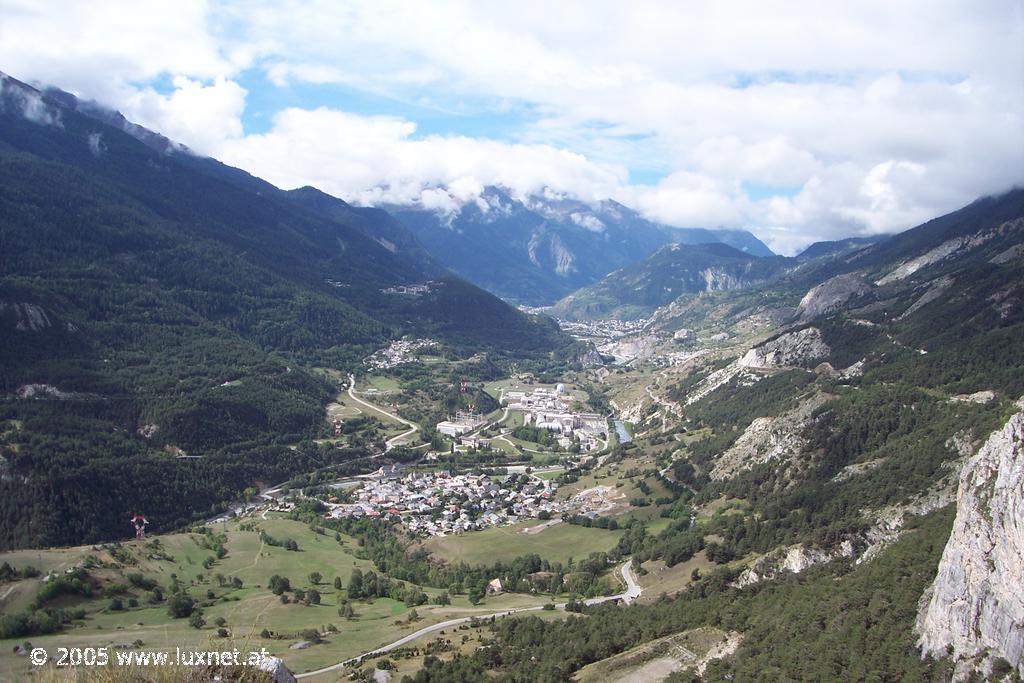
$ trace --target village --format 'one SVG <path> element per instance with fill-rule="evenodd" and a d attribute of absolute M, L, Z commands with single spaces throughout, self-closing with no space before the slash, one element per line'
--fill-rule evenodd
<path fill-rule="evenodd" d="M 388 347 L 377 351 L 365 359 L 365 364 L 368 369 L 377 371 L 389 369 L 403 364 L 413 362 L 416 358 L 416 353 L 425 349 L 435 347 L 437 342 L 430 339 L 399 339 L 391 342 Z"/>
<path fill-rule="evenodd" d="M 483 474 L 451 474 L 447 472 L 416 472 L 407 474 L 400 464 L 382 469 L 358 489 L 351 493 L 352 503 L 329 504 L 329 518 L 362 517 L 398 519 L 410 533 L 430 536 L 457 533 L 514 523 L 522 518 L 546 518 L 563 513 L 568 504 L 555 498 L 556 484 L 525 474 L 512 473 L 496 478 Z"/>
<path fill-rule="evenodd" d="M 617 501 L 616 492 L 608 487 L 595 487 L 563 499 L 556 496 L 558 484 L 526 472 L 500 475 L 436 472 L 408 472 L 404 466 L 398 463 L 383 467 L 365 479 L 361 486 L 348 494 L 349 502 L 338 502 L 337 496 L 326 502 L 328 518 L 361 517 L 397 520 L 413 536 L 442 536 L 513 524 L 526 519 L 538 519 L 557 523 L 560 517 L 571 515 L 594 517 L 613 508 Z"/>

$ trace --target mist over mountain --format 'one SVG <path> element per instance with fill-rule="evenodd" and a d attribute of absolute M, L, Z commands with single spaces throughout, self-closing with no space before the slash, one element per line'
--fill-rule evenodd
<path fill-rule="evenodd" d="M 668 243 L 694 244 L 713 242 L 725 243 L 753 256 L 771 256 L 773 252 L 747 231 L 672 227 L 646 220 L 639 213 L 611 199 L 591 204 L 570 198 L 540 194 L 519 200 L 502 188 L 488 187 L 475 199 L 459 205 L 430 208 L 419 206 L 389 206 L 385 207 L 421 241 L 425 247 L 451 269 L 480 286 L 511 301 L 535 305 L 549 304 L 574 290 L 590 284 L 613 271 L 640 260 Z"/>

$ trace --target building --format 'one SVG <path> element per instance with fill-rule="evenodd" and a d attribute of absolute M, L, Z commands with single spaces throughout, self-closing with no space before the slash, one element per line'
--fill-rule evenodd
<path fill-rule="evenodd" d="M 437 432 L 452 437 L 457 437 L 475 430 L 486 422 L 482 415 L 460 411 L 453 417 L 448 420 L 437 423 L 435 428 Z"/>

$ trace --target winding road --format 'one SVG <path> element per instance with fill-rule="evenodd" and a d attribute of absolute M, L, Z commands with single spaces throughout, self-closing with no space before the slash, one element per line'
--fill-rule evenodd
<path fill-rule="evenodd" d="M 425 635 L 476 620 L 499 618 L 519 613 L 543 610 L 543 604 L 530 607 L 517 608 L 488 614 L 475 615 L 448 620 L 422 628 L 382 647 L 324 668 L 294 675 L 298 679 L 315 676 L 341 669 L 351 664 L 360 662 L 364 659 L 381 655 L 401 647 Z M 620 594 L 600 597 L 584 600 L 584 604 L 588 606 L 619 600 L 627 605 L 640 596 L 642 589 L 637 583 L 631 566 L 632 561 L 628 560 L 618 569 L 626 585 L 626 590 Z M 566 603 L 555 604 L 556 609 L 564 609 Z"/>
<path fill-rule="evenodd" d="M 403 418 L 393 413 L 387 411 L 375 405 L 365 401 L 357 397 L 354 392 L 355 386 L 355 379 L 350 373 L 349 378 L 349 383 L 348 396 L 354 401 L 374 411 L 379 412 L 411 428 L 385 441 L 385 452 L 392 450 L 397 444 L 398 441 L 410 436 L 419 431 L 419 425 Z"/>

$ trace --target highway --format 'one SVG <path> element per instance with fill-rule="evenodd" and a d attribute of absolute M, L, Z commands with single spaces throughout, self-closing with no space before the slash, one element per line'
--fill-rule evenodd
<path fill-rule="evenodd" d="M 427 626 L 384 646 L 324 668 L 295 675 L 298 680 L 338 670 L 367 658 L 376 657 L 401 647 L 425 635 L 457 626 L 478 619 L 500 618 L 514 614 L 542 610 L 542 604 L 530 607 L 518 608 L 487 614 L 483 614 L 453 619 Z M 622 593 L 611 596 L 605 596 L 584 600 L 584 604 L 589 606 L 617 600 L 628 604 L 640 596 L 642 589 L 637 583 L 631 565 L 631 559 L 619 567 L 619 571 L 626 585 L 626 590 Z M 555 605 L 556 609 L 565 609 L 566 602 Z"/>

